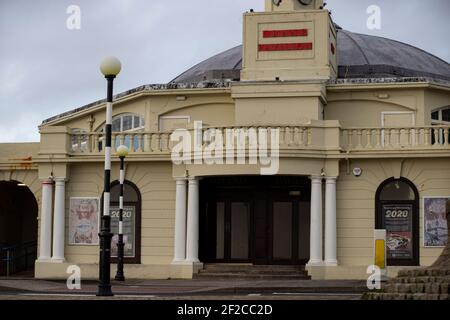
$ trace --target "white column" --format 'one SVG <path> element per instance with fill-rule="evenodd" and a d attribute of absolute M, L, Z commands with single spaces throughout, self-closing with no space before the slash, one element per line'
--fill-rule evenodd
<path fill-rule="evenodd" d="M 192 263 L 196 263 L 200 262 L 198 257 L 199 247 L 199 182 L 197 178 L 189 178 L 188 197 L 187 229 L 186 261 Z"/>
<path fill-rule="evenodd" d="M 313 266 L 318 266 L 323 265 L 323 258 L 322 254 L 323 250 L 323 242 L 322 238 L 323 234 L 322 215 L 322 177 L 317 177 L 313 176 L 315 177 L 311 177 L 312 184 L 311 193 L 311 211 L 310 240 L 310 260 L 307 264 Z"/>
<path fill-rule="evenodd" d="M 175 225 L 175 237 L 174 258 L 173 263 L 178 263 L 183 262 L 186 258 L 186 220 L 187 222 L 186 213 L 186 208 L 187 192 L 186 179 L 181 178 L 176 180 L 176 202 Z"/>
<path fill-rule="evenodd" d="M 65 245 L 65 179 L 55 179 L 55 195 L 54 210 L 53 233 L 53 249 L 52 262 L 61 262 L 61 263 L 65 261 L 64 253 Z"/>
<path fill-rule="evenodd" d="M 336 177 L 326 177 L 325 214 L 325 264 L 328 266 L 338 266 L 337 255 L 337 237 L 336 214 Z"/>
<path fill-rule="evenodd" d="M 42 182 L 42 201 L 41 206 L 40 227 L 40 231 L 39 256 L 38 261 L 49 261 L 51 258 L 51 252 L 52 230 L 52 211 L 53 185 L 53 181 L 49 179 Z"/>

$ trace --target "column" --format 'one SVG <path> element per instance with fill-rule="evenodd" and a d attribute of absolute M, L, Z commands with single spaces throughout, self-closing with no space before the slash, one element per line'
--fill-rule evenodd
<path fill-rule="evenodd" d="M 198 258 L 199 244 L 199 182 L 197 178 L 189 178 L 188 197 L 187 224 L 187 232 L 186 261 L 192 263 L 196 263 L 200 262 Z"/>
<path fill-rule="evenodd" d="M 52 262 L 61 262 L 61 263 L 65 261 L 64 253 L 65 245 L 65 179 L 55 179 L 55 193 L 54 210 L 53 233 L 53 251 Z"/>
<path fill-rule="evenodd" d="M 180 178 L 176 180 L 176 202 L 175 225 L 175 237 L 174 258 L 173 263 L 178 263 L 183 262 L 186 258 L 186 202 L 187 198 L 186 193 L 187 192 L 186 179 L 184 178 Z"/>
<path fill-rule="evenodd" d="M 336 177 L 326 177 L 325 214 L 325 264 L 328 266 L 337 266 L 337 238 L 336 215 Z"/>
<path fill-rule="evenodd" d="M 312 184 L 311 193 L 311 214 L 310 237 L 310 260 L 307 265 L 314 266 L 319 266 L 323 265 L 322 248 L 323 244 L 322 237 L 323 233 L 322 218 L 322 177 L 311 177 Z"/>
<path fill-rule="evenodd" d="M 40 231 L 39 256 L 38 261 L 49 261 L 51 258 L 51 252 L 52 230 L 52 209 L 53 187 L 53 181 L 50 179 L 42 181 L 42 201 L 41 206 L 40 227 Z"/>

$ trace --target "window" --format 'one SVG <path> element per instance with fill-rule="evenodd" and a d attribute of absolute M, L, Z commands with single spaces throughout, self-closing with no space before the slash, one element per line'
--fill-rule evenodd
<path fill-rule="evenodd" d="M 142 132 L 145 126 L 145 122 L 144 117 L 139 115 L 133 114 L 123 114 L 113 118 L 112 125 L 112 133 L 125 133 Z M 143 146 L 143 137 L 134 136 L 133 141 L 133 146 L 131 146 L 131 136 L 126 134 L 123 138 L 123 144 L 129 148 L 133 147 L 135 151 L 138 149 L 139 145 Z M 112 141 L 113 146 L 117 147 L 121 145 L 120 137 L 116 137 L 115 141 Z M 99 143 L 99 150 L 103 150 L 103 137 L 101 137 Z M 104 132 L 104 126 L 102 126 L 100 132 Z M 141 139 L 141 141 L 138 140 Z"/>
<path fill-rule="evenodd" d="M 450 106 L 446 106 L 446 107 L 433 111 L 431 115 L 432 123 L 433 126 L 450 126 Z M 439 136 L 439 144 L 443 144 L 445 141 L 445 130 L 442 128 L 440 128 L 438 138 Z M 435 133 L 435 129 L 433 129 L 432 136 L 432 144 L 436 143 Z M 446 138 L 448 138 L 449 142 L 450 140 L 450 136 Z"/>
<path fill-rule="evenodd" d="M 413 201 L 415 198 L 414 190 L 410 186 L 410 185 L 400 180 L 396 180 L 386 185 L 381 191 L 380 194 L 380 200 L 384 201 L 395 200 Z"/>
<path fill-rule="evenodd" d="M 77 152 L 88 152 L 88 138 L 87 133 L 85 130 L 81 129 L 72 129 L 71 132 L 72 133 L 71 137 L 71 141 L 72 151 Z"/>
<path fill-rule="evenodd" d="M 450 122 L 450 108 L 446 109 L 445 109 L 441 111 L 442 115 L 441 114 L 442 121 L 446 122 Z"/>
<path fill-rule="evenodd" d="M 432 113 L 432 117 L 431 115 L 432 120 L 437 120 L 438 122 L 439 118 L 439 111 L 436 111 Z"/>
<path fill-rule="evenodd" d="M 446 106 L 437 110 L 434 110 L 431 115 L 432 123 L 433 125 L 436 124 L 440 125 L 438 124 L 450 125 L 450 106 Z"/>

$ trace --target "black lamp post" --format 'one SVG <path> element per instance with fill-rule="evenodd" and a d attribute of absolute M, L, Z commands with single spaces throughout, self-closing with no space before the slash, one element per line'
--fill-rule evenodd
<path fill-rule="evenodd" d="M 107 80 L 108 85 L 107 90 L 106 116 L 105 135 L 105 144 L 104 148 L 105 152 L 105 164 L 103 204 L 103 212 L 101 220 L 101 230 L 99 234 L 100 240 L 100 252 L 99 275 L 99 283 L 97 296 L 113 296 L 110 280 L 111 258 L 111 241 L 112 237 L 111 228 L 110 205 L 110 188 L 111 166 L 111 151 L 112 129 L 113 89 L 113 82 L 116 77 L 121 71 L 121 63 L 116 57 L 108 57 L 103 60 L 100 67 L 101 71 Z"/>
<path fill-rule="evenodd" d="M 118 252 L 117 257 L 118 261 L 117 266 L 117 272 L 114 280 L 121 281 L 125 281 L 124 270 L 124 253 L 123 230 L 123 218 L 124 188 L 125 172 L 124 165 L 125 159 L 129 151 L 127 146 L 122 145 L 117 148 L 117 154 L 120 159 L 120 187 L 119 210 L 119 222 L 118 239 L 117 246 Z"/>

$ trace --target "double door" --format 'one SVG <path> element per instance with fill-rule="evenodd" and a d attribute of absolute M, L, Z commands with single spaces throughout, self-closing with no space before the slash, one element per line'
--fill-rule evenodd
<path fill-rule="evenodd" d="M 309 230 L 310 222 L 309 197 L 308 190 L 299 191 L 281 190 L 217 190 L 208 194 L 202 206 L 200 242 L 200 253 L 202 261 L 220 263 L 249 263 L 265 265 L 272 264 L 305 264 L 309 258 Z"/>

